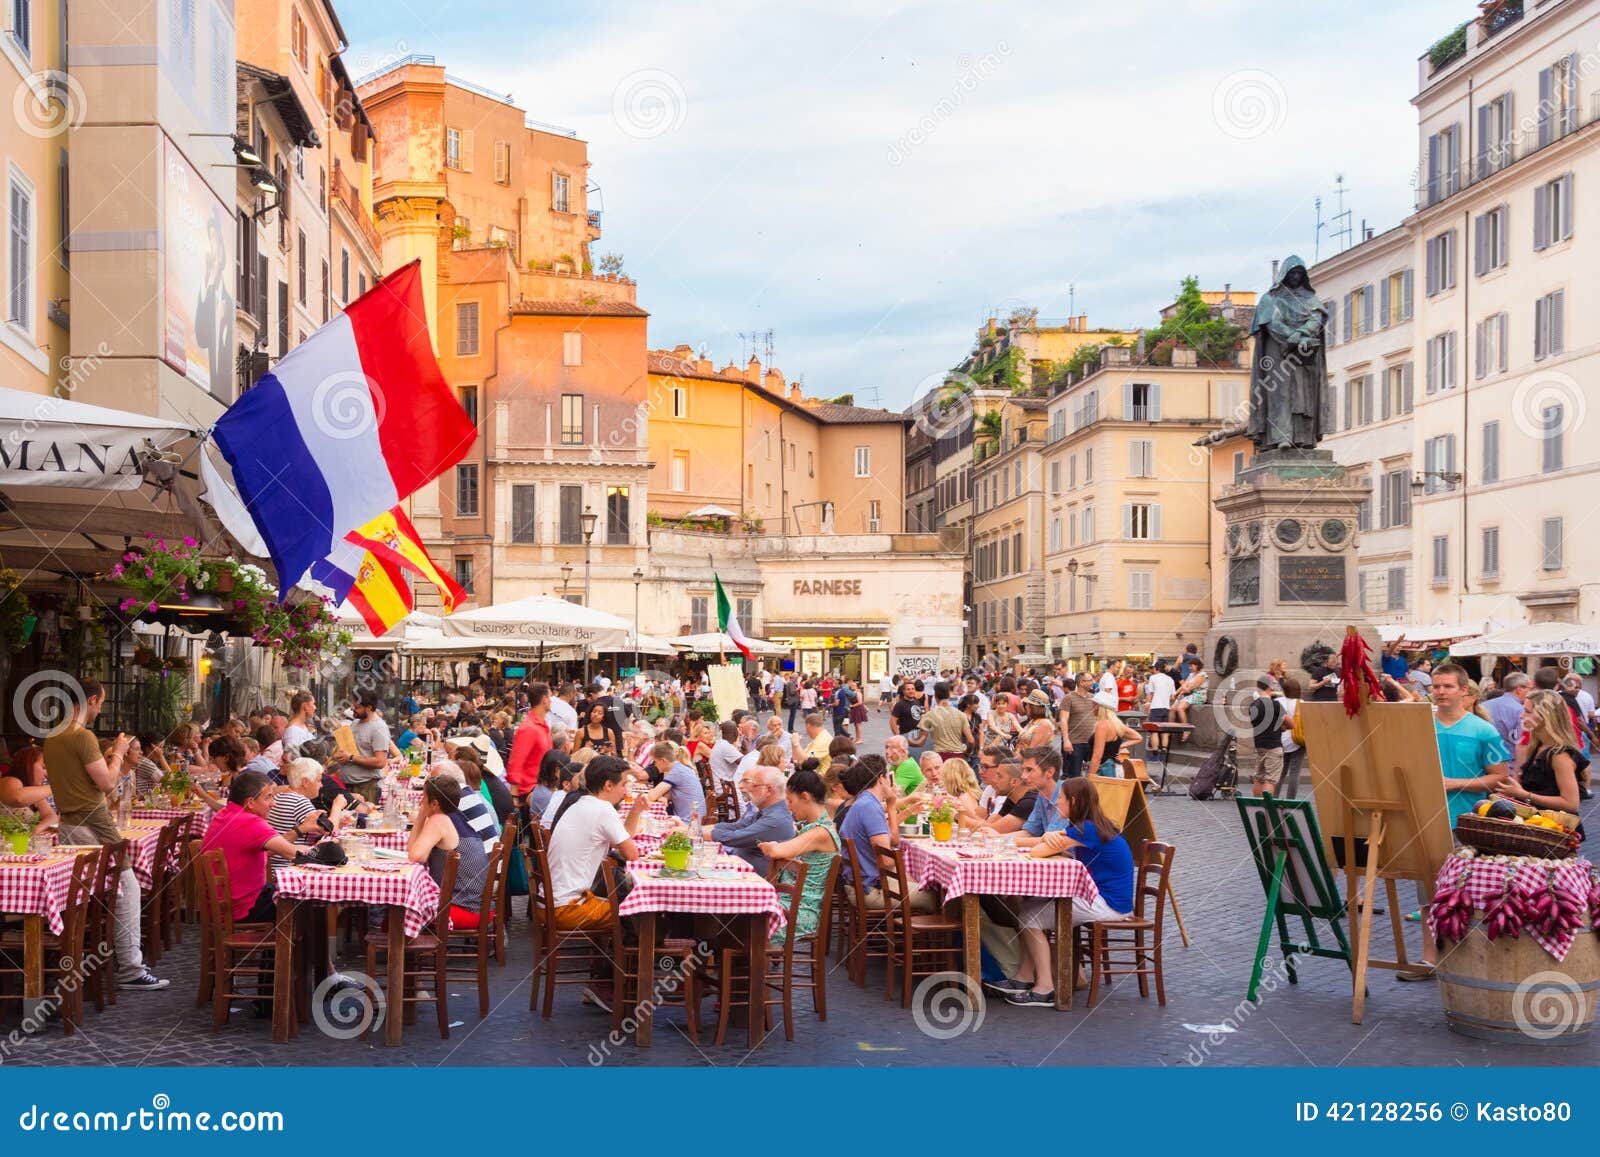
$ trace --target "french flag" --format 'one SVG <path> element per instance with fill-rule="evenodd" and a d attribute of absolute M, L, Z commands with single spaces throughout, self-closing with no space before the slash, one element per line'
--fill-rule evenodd
<path fill-rule="evenodd" d="M 460 461 L 473 444 L 477 431 L 444 379 L 430 344 L 418 262 L 414 261 L 386 277 L 284 357 L 221 417 L 213 431 L 218 447 L 231 466 L 238 492 L 268 547 L 282 593 L 288 593 L 313 565 L 328 557 L 348 533 L 380 515 Z"/>

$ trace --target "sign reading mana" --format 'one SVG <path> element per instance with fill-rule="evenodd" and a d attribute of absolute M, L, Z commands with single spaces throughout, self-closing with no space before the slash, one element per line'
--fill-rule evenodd
<path fill-rule="evenodd" d="M 852 597 L 860 597 L 862 592 L 860 579 L 795 579 L 794 584 L 794 595 L 826 595 Z"/>
<path fill-rule="evenodd" d="M 142 475 L 139 457 L 145 438 L 143 432 L 130 431 L 127 436 L 108 440 L 74 442 L 17 437 L 16 432 L 0 439 L 0 485 L 55 485 L 65 481 L 93 488 L 123 489 L 137 486 Z"/>

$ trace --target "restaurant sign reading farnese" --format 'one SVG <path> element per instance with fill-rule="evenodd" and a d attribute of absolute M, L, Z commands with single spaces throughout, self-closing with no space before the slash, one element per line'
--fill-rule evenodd
<path fill-rule="evenodd" d="M 803 595 L 823 595 L 849 597 L 860 597 L 862 593 L 862 584 L 860 579 L 794 579 L 793 584 L 793 593 L 798 596 Z"/>

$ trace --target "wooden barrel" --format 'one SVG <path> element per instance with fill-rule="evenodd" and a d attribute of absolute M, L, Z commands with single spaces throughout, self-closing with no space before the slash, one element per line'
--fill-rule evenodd
<path fill-rule="evenodd" d="M 1600 937 L 1591 931 L 1587 915 L 1565 960 L 1556 962 L 1525 929 L 1519 938 L 1502 937 L 1491 942 L 1483 932 L 1481 920 L 1474 920 L 1462 942 L 1446 942 L 1436 971 L 1449 1029 L 1476 1038 L 1516 1044 L 1567 1045 L 1587 1041 L 1600 993 Z"/>

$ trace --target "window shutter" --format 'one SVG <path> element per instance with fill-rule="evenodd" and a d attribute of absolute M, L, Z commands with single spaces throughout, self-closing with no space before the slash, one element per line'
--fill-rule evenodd
<path fill-rule="evenodd" d="M 1558 355 L 1564 353 L 1564 290 L 1557 290 L 1550 297 L 1548 312 L 1550 333 L 1549 344 L 1549 354 Z"/>
<path fill-rule="evenodd" d="M 1375 296 L 1374 287 L 1370 282 L 1365 288 L 1362 298 L 1363 307 L 1362 314 L 1362 334 L 1370 334 L 1374 331 L 1373 318 L 1373 309 Z"/>
<path fill-rule="evenodd" d="M 1439 134 L 1431 134 L 1427 142 L 1427 171 L 1426 204 L 1430 205 L 1439 200 L 1440 188 L 1440 159 L 1441 151 Z"/>
<path fill-rule="evenodd" d="M 1573 195 L 1573 174 L 1569 173 L 1561 178 L 1561 208 L 1560 239 L 1565 240 L 1573 235 L 1573 214 L 1574 210 Z"/>
<path fill-rule="evenodd" d="M 1552 138 L 1551 123 L 1553 83 L 1553 71 L 1550 67 L 1540 70 L 1538 78 L 1539 100 L 1538 131 L 1538 146 L 1542 148 L 1549 144 Z"/>
<path fill-rule="evenodd" d="M 1411 491 L 1408 480 L 1404 473 L 1397 473 L 1395 489 L 1396 498 L 1394 504 L 1397 512 L 1396 525 L 1405 526 L 1411 523 Z"/>
<path fill-rule="evenodd" d="M 1131 420 L 1134 415 L 1134 388 L 1132 382 L 1124 382 L 1123 387 L 1123 411 L 1122 416 L 1124 420 Z"/>
<path fill-rule="evenodd" d="M 1327 318 L 1325 330 L 1325 338 L 1326 346 L 1330 348 L 1335 344 L 1338 330 L 1337 320 L 1338 314 L 1336 303 L 1334 299 L 1328 299 L 1323 303 L 1327 313 Z"/>
<path fill-rule="evenodd" d="M 1149 515 L 1149 537 L 1158 540 L 1162 539 L 1162 506 L 1158 504 L 1153 504 L 1148 507 Z"/>
<path fill-rule="evenodd" d="M 1442 469 L 1446 472 L 1454 472 L 1456 460 L 1456 437 L 1453 433 L 1444 436 L 1442 446 L 1444 462 Z"/>
<path fill-rule="evenodd" d="M 1475 218 L 1473 225 L 1474 275 L 1480 277 L 1488 271 L 1487 255 L 1488 213 Z"/>
<path fill-rule="evenodd" d="M 1550 241 L 1548 226 L 1549 208 L 1549 191 L 1547 185 L 1540 185 L 1534 189 L 1534 237 L 1533 246 L 1536 251 L 1549 247 Z"/>
<path fill-rule="evenodd" d="M 1428 240 L 1425 244 L 1425 286 L 1427 295 L 1432 296 L 1438 292 L 1439 286 L 1438 251 L 1437 238 Z"/>
<path fill-rule="evenodd" d="M 1438 338 L 1428 340 L 1426 348 L 1425 392 L 1430 395 L 1436 392 L 1439 387 L 1438 378 L 1438 365 L 1439 359 L 1437 355 Z"/>
<path fill-rule="evenodd" d="M 1402 272 L 1401 285 L 1401 294 L 1402 298 L 1400 316 L 1401 321 L 1411 320 L 1413 310 L 1413 271 L 1410 267 Z"/>
<path fill-rule="evenodd" d="M 1121 508 L 1122 530 L 1121 537 L 1125 539 L 1131 539 L 1133 534 L 1132 517 L 1132 504 L 1123 504 Z"/>
<path fill-rule="evenodd" d="M 1347 293 L 1343 300 L 1343 339 L 1346 343 L 1352 340 L 1352 329 L 1353 311 L 1352 307 L 1353 295 Z"/>
<path fill-rule="evenodd" d="M 1487 330 L 1488 322 L 1480 322 L 1475 328 L 1475 341 L 1474 374 L 1475 379 L 1482 379 L 1485 375 Z"/>
<path fill-rule="evenodd" d="M 1503 104 L 1502 137 L 1494 143 L 1497 150 L 1496 168 L 1503 168 L 1513 160 L 1516 154 L 1516 123 L 1514 114 L 1515 102 L 1515 90 L 1508 90 L 1499 98 Z"/>
<path fill-rule="evenodd" d="M 473 130 L 467 129 L 460 132 L 460 158 L 462 171 L 469 172 L 473 171 L 473 149 L 474 135 Z"/>
<path fill-rule="evenodd" d="M 1475 166 L 1477 179 L 1482 179 L 1489 171 L 1489 129 L 1490 107 L 1487 103 L 1477 108 L 1477 148 Z"/>
<path fill-rule="evenodd" d="M 1154 421 L 1161 421 L 1161 383 L 1152 383 L 1148 388 L 1149 410 L 1149 420 Z"/>
<path fill-rule="evenodd" d="M 1402 368 L 1402 380 L 1401 413 L 1410 413 L 1413 409 L 1413 363 L 1407 361 Z"/>
<path fill-rule="evenodd" d="M 1348 430 L 1354 427 L 1354 401 L 1359 384 L 1358 380 L 1353 379 L 1345 386 L 1342 429 Z"/>
<path fill-rule="evenodd" d="M 1445 240 L 1442 247 L 1441 276 L 1441 287 L 1445 289 L 1453 288 L 1456 283 L 1456 264 L 1455 259 L 1458 252 L 1458 230 L 1453 228 L 1444 233 Z"/>
<path fill-rule="evenodd" d="M 1382 383 L 1380 407 L 1382 420 L 1391 417 L 1393 401 L 1391 397 L 1392 392 L 1389 371 L 1385 369 Z"/>
<path fill-rule="evenodd" d="M 1373 422 L 1376 409 L 1374 396 L 1375 386 L 1375 378 L 1372 373 L 1364 375 L 1362 382 L 1363 424 L 1369 424 Z"/>
<path fill-rule="evenodd" d="M 1379 489 L 1379 528 L 1386 528 L 1391 526 L 1390 503 L 1391 490 L 1390 479 L 1393 475 L 1383 475 Z"/>
<path fill-rule="evenodd" d="M 1142 473 L 1142 445 L 1137 439 L 1129 442 L 1129 460 L 1128 473 L 1130 477 L 1139 477 Z"/>
<path fill-rule="evenodd" d="M 1380 282 L 1379 321 L 1379 328 L 1387 328 L 1389 324 L 1391 305 L 1390 278 L 1386 276 Z"/>

